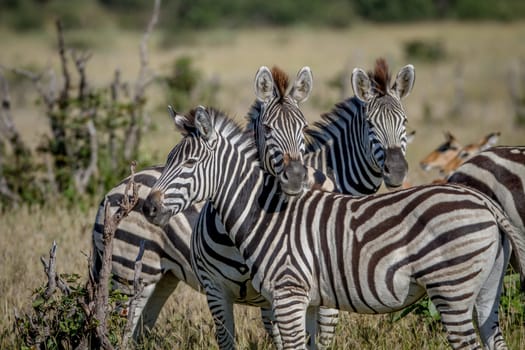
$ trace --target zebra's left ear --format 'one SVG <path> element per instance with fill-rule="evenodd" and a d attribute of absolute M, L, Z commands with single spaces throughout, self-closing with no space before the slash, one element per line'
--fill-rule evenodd
<path fill-rule="evenodd" d="M 410 64 L 403 67 L 399 72 L 396 77 L 395 83 L 392 88 L 396 92 L 400 99 L 404 98 L 404 97 L 408 96 L 412 89 L 415 81 L 415 70 L 413 65 Z"/>
<path fill-rule="evenodd" d="M 355 68 L 352 73 L 351 82 L 354 93 L 357 98 L 364 102 L 368 102 L 372 96 L 372 92 L 371 83 L 370 79 L 367 73 L 363 70 L 359 68 Z"/>
<path fill-rule="evenodd" d="M 188 122 L 187 118 L 184 116 L 177 113 L 171 105 L 168 106 L 168 111 L 170 116 L 173 120 L 175 126 L 178 131 L 184 134 L 187 132 Z"/>
<path fill-rule="evenodd" d="M 264 102 L 271 98 L 273 98 L 275 93 L 274 85 L 275 85 L 270 69 L 265 66 L 261 66 L 258 70 L 255 77 L 254 90 L 255 88 L 255 94 L 257 98 L 260 102 Z"/>
<path fill-rule="evenodd" d="M 213 121 L 209 114 L 203 106 L 198 106 L 195 112 L 195 126 L 199 132 L 202 137 L 209 142 L 213 141 L 216 137 Z"/>
<path fill-rule="evenodd" d="M 313 84 L 313 76 L 311 70 L 308 66 L 304 66 L 298 73 L 296 79 L 290 92 L 290 95 L 298 104 L 307 100 L 312 90 Z"/>

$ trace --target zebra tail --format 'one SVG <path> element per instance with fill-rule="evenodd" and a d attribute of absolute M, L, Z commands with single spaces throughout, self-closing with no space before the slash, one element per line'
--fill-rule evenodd
<path fill-rule="evenodd" d="M 499 228 L 504 232 L 510 241 L 513 251 L 518 262 L 518 265 L 520 277 L 520 286 L 521 292 L 525 294 L 525 233 L 523 233 L 510 221 L 508 217 L 498 204 L 497 204 L 491 199 L 487 198 L 489 209 L 495 214 Z"/>

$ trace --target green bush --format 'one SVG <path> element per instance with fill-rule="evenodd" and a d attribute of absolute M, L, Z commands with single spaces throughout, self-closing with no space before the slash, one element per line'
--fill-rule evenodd
<path fill-rule="evenodd" d="M 70 293 L 55 293 L 47 300 L 45 295 L 48 283 L 37 288 L 33 293 L 32 308 L 22 315 L 17 317 L 14 328 L 17 335 L 17 349 L 28 349 L 41 348 L 50 350 L 59 349 L 76 349 L 86 334 L 93 331 L 97 324 L 88 322 L 86 316 L 83 303 L 88 299 L 88 292 L 85 286 L 80 281 L 80 276 L 76 274 L 64 274 L 60 276 L 69 286 Z M 110 333 L 108 336 L 113 345 L 118 345 L 126 323 L 126 318 L 120 315 L 119 308 L 127 303 L 127 297 L 115 291 L 111 291 L 109 297 L 109 304 L 111 308 L 108 314 L 108 329 Z"/>
<path fill-rule="evenodd" d="M 415 39 L 404 43 L 403 48 L 406 59 L 410 61 L 414 60 L 424 62 L 436 62 L 444 60 L 447 56 L 446 50 L 444 46 L 441 41 L 435 40 L 421 40 Z"/>

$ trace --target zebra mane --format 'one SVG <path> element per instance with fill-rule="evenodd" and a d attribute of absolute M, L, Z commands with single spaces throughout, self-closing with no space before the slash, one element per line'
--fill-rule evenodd
<path fill-rule="evenodd" d="M 271 70 L 272 76 L 275 86 L 280 94 L 281 98 L 285 96 L 286 95 L 289 84 L 289 78 L 287 74 L 282 70 L 276 66 L 273 66 Z"/>
<path fill-rule="evenodd" d="M 354 96 L 338 103 L 334 106 L 330 112 L 323 113 L 321 116 L 321 120 L 314 122 L 310 127 L 305 130 L 306 142 L 306 146 L 308 150 L 314 150 L 322 146 L 331 142 L 342 129 L 346 129 L 349 124 L 356 118 L 365 118 L 366 116 L 364 109 L 365 106 L 363 102 Z"/>
<path fill-rule="evenodd" d="M 373 72 L 368 72 L 369 77 L 372 82 L 372 86 L 376 93 L 380 95 L 386 95 L 389 89 L 391 78 L 388 65 L 384 58 L 377 58 L 375 66 Z"/>
<path fill-rule="evenodd" d="M 217 132 L 225 137 L 230 139 L 236 143 L 253 142 L 251 134 L 244 130 L 235 119 L 224 112 L 212 107 L 206 107 L 206 111 L 214 122 L 214 128 Z M 195 126 L 195 120 L 197 107 L 184 114 L 183 129 L 179 128 L 183 136 L 186 136 L 192 134 L 196 135 L 198 132 Z"/>

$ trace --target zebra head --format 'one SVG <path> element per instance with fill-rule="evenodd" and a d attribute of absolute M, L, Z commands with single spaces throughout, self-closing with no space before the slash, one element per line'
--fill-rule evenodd
<path fill-rule="evenodd" d="M 169 110 L 176 127 L 181 133 L 183 138 L 170 152 L 163 170 L 144 202 L 142 208 L 144 216 L 151 222 L 159 226 L 165 226 L 171 217 L 183 211 L 193 204 L 210 198 L 215 189 L 221 165 L 217 163 L 217 154 L 223 147 L 221 143 L 223 139 L 219 137 L 215 127 L 215 115 L 220 112 L 200 106 L 193 110 L 187 116 L 177 115 L 170 105 Z M 241 129 L 232 122 L 233 126 L 229 129 Z M 226 130 L 231 133 L 238 130 Z"/>
<path fill-rule="evenodd" d="M 390 87 L 390 75 L 385 59 L 378 59 L 374 71 L 368 74 L 360 68 L 354 69 L 351 80 L 353 90 L 357 98 L 364 102 L 366 106 L 366 112 L 375 151 L 380 150 L 384 157 L 377 163 L 382 167 L 383 179 L 387 187 L 399 187 L 408 173 L 408 164 L 405 157 L 407 141 L 406 130 L 407 116 L 400 100 L 409 95 L 415 80 L 415 71 L 413 65 L 408 65 L 402 68 L 397 75 L 394 83 Z"/>
<path fill-rule="evenodd" d="M 249 129 L 253 129 L 256 143 L 262 165 L 265 171 L 274 176 L 279 180 L 283 192 L 289 195 L 296 195 L 302 192 L 306 185 L 307 179 L 307 172 L 304 164 L 303 157 L 305 150 L 305 137 L 303 131 L 307 126 L 307 122 L 298 105 L 309 97 L 312 87 L 313 79 L 310 67 L 303 67 L 298 73 L 293 85 L 289 87 L 288 76 L 276 66 L 271 70 L 262 65 L 256 73 L 254 85 L 257 100 L 249 115 Z"/>

